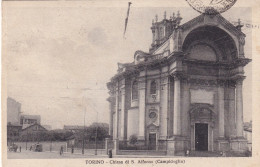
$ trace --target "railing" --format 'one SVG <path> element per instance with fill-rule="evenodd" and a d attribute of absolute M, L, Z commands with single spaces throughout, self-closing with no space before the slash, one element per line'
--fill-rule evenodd
<path fill-rule="evenodd" d="M 96 141 L 86 141 L 84 144 L 84 148 L 87 149 L 105 149 L 105 141 L 97 141 L 97 143 L 94 142 Z M 74 144 L 74 148 L 82 148 L 83 144 L 81 140 L 80 142 L 78 142 Z M 73 146 L 69 145 L 67 146 L 70 148 Z"/>
<path fill-rule="evenodd" d="M 167 141 L 165 140 L 158 141 L 155 145 L 155 142 L 154 144 L 142 142 L 132 143 L 129 141 L 119 141 L 119 150 L 149 150 L 153 151 L 151 150 L 158 151 L 166 151 L 167 149 Z"/>

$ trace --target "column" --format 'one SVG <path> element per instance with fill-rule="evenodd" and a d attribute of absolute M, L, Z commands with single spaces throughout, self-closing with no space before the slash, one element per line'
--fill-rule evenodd
<path fill-rule="evenodd" d="M 115 133 L 114 139 L 118 139 L 119 135 L 118 137 L 119 125 L 119 91 L 118 84 L 119 84 L 117 81 L 117 85 L 115 86 L 117 86 L 116 93 L 116 101 L 115 116 L 115 126 L 114 131 L 115 129 L 114 135 Z"/>
<path fill-rule="evenodd" d="M 180 86 L 180 77 L 178 76 L 174 76 L 174 106 L 173 123 L 173 131 L 174 135 L 181 135 L 181 117 L 180 113 L 181 115 L 180 106 L 181 104 L 180 97 L 181 99 L 180 94 L 181 93 Z"/>
<path fill-rule="evenodd" d="M 141 80 L 138 85 L 139 89 L 139 132 L 138 139 L 140 140 L 144 140 L 145 138 L 145 114 L 146 106 L 145 108 L 146 102 L 146 82 L 145 80 Z"/>
<path fill-rule="evenodd" d="M 218 89 L 218 116 L 219 132 L 219 136 L 220 138 L 224 138 L 224 88 L 219 86 Z"/>
<path fill-rule="evenodd" d="M 236 86 L 236 123 L 237 133 L 237 137 L 243 137 L 243 104 L 242 89 L 243 79 L 239 79 L 238 81 L 237 79 Z"/>
<path fill-rule="evenodd" d="M 186 81 L 182 83 L 183 88 L 182 101 L 181 99 L 182 106 L 182 110 L 181 115 L 182 113 L 182 118 L 181 123 L 182 121 L 182 135 L 187 137 L 190 136 L 190 127 L 189 129 L 190 125 L 189 114 L 190 102 L 190 98 L 189 85 L 187 81 Z"/>
<path fill-rule="evenodd" d="M 229 119 L 230 133 L 230 137 L 232 138 L 236 136 L 236 126 L 235 122 L 236 124 L 235 118 L 236 120 L 235 109 L 235 89 L 234 87 L 230 87 L 229 90 Z"/>
<path fill-rule="evenodd" d="M 160 138 L 164 138 L 166 139 L 168 134 L 167 133 L 167 126 L 168 110 L 168 88 L 169 84 L 168 77 L 164 77 L 166 78 L 161 78 L 161 87 L 159 88 L 160 94 L 161 95 L 160 100 L 161 108 L 159 112 L 160 112 Z"/>
<path fill-rule="evenodd" d="M 113 102 L 113 98 L 111 97 L 110 96 L 109 101 L 110 112 L 109 127 L 109 135 L 112 136 L 113 134 L 113 104 L 114 106 Z"/>
<path fill-rule="evenodd" d="M 126 139 L 125 132 L 125 128 L 126 124 L 125 119 L 125 88 L 122 88 L 121 91 L 121 116 L 120 120 L 121 118 L 121 123 L 120 128 L 121 132 L 120 135 L 121 139 Z"/>

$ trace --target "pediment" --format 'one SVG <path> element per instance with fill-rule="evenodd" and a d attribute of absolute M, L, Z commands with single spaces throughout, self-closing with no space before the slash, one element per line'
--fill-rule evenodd
<path fill-rule="evenodd" d="M 148 53 L 146 53 L 142 51 L 138 50 L 139 51 L 136 51 L 134 55 L 135 63 L 136 64 L 140 62 L 146 61 L 147 57 L 152 56 Z"/>
<path fill-rule="evenodd" d="M 187 22 L 182 25 L 181 26 L 184 32 L 189 32 L 196 28 L 203 26 L 207 26 L 211 25 L 212 26 L 216 26 L 225 30 L 225 31 L 230 33 L 237 37 L 241 36 L 245 37 L 245 34 L 242 32 L 235 26 L 219 14 L 215 15 L 210 15 L 202 14 L 197 17 Z"/>
<path fill-rule="evenodd" d="M 152 129 L 156 129 L 160 127 L 154 123 L 152 123 L 148 125 L 147 128 Z"/>

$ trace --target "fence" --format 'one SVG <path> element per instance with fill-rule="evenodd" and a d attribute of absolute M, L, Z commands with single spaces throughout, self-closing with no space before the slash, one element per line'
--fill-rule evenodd
<path fill-rule="evenodd" d="M 166 151 L 167 149 L 167 141 L 165 140 L 162 140 L 158 141 L 155 145 L 155 143 L 153 144 L 142 142 L 131 143 L 130 141 L 119 141 L 119 150 L 152 150 L 150 151 L 155 150 Z"/>
<path fill-rule="evenodd" d="M 85 141 L 84 146 L 85 149 L 105 149 L 105 141 L 96 141 L 98 142 L 92 141 Z M 79 142 L 74 143 L 73 147 L 76 148 L 82 148 L 83 146 L 83 142 L 81 141 Z M 72 146 L 73 145 L 68 145 L 68 148 L 71 148 Z"/>
<path fill-rule="evenodd" d="M 65 152 L 66 150 L 67 152 L 67 143 L 65 142 L 54 142 L 48 141 L 46 142 L 40 142 L 38 143 L 42 144 L 43 151 L 59 151 L 61 147 L 62 145 L 63 147 Z M 15 142 L 16 146 L 17 144 L 19 148 L 20 147 L 20 145 L 23 150 L 26 149 L 26 144 L 27 146 L 27 150 L 29 150 L 31 146 L 37 143 L 38 142 Z"/>

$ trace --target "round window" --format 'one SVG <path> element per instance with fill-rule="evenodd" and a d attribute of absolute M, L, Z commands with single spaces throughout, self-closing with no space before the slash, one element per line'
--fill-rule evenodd
<path fill-rule="evenodd" d="M 149 115 L 149 118 L 154 119 L 152 118 L 156 118 L 157 114 L 155 112 L 151 112 Z"/>

